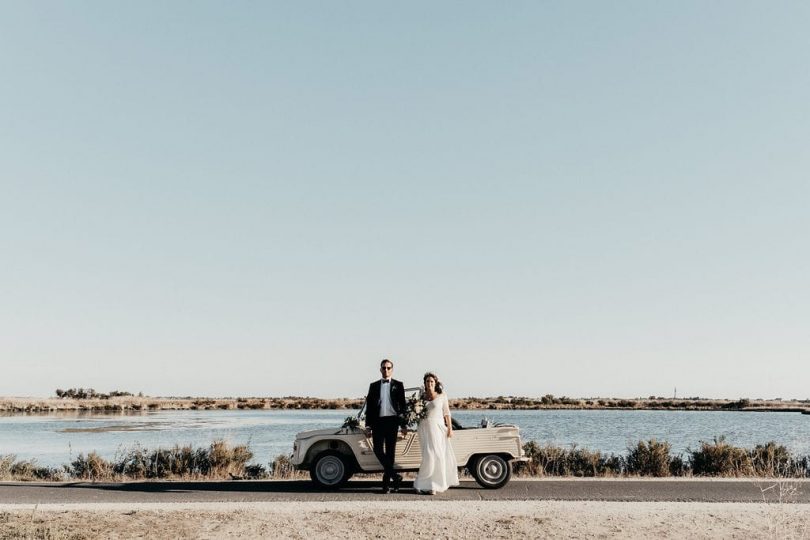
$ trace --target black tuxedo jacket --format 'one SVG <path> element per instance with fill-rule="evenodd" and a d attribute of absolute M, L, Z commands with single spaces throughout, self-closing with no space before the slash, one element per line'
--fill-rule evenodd
<path fill-rule="evenodd" d="M 371 383 L 369 389 L 366 400 L 366 425 L 373 429 L 376 425 L 380 417 L 380 405 L 381 407 L 380 393 L 382 384 L 380 379 Z M 405 390 L 403 383 L 392 378 L 388 384 L 392 387 L 390 388 L 391 404 L 399 419 L 401 426 L 404 421 L 404 416 L 406 412 Z"/>

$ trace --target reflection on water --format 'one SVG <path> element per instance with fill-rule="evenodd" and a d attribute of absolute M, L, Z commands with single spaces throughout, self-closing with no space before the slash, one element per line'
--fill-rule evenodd
<path fill-rule="evenodd" d="M 255 454 L 254 462 L 266 464 L 279 454 L 290 454 L 296 432 L 314 429 L 340 427 L 345 417 L 357 411 L 341 410 L 243 410 L 217 411 L 148 411 L 120 413 L 73 412 L 13 414 L 0 415 L 0 454 L 15 454 L 18 459 L 35 459 L 42 465 L 57 466 L 68 462 L 79 454 L 94 451 L 109 459 L 136 445 L 149 449 L 179 445 L 206 446 L 219 438 L 234 444 L 248 444 Z M 488 411 L 455 411 L 456 418 L 465 426 L 477 426 L 485 415 L 495 422 L 512 423 L 520 426 L 523 439 L 564 446 L 571 445 L 611 453 L 624 453 L 630 443 L 653 438 L 669 441 L 675 454 L 697 447 L 701 441 L 724 435 L 731 444 L 748 447 L 774 440 L 800 455 L 810 454 L 810 416 L 793 413 L 759 413 L 728 411 L 580 411 L 568 410 Z"/>
<path fill-rule="evenodd" d="M 117 424 L 89 427 L 71 427 L 60 430 L 63 433 L 96 433 L 118 431 L 155 431 L 166 428 L 159 423 L 155 422 L 139 422 L 141 423 L 123 424 Z"/>

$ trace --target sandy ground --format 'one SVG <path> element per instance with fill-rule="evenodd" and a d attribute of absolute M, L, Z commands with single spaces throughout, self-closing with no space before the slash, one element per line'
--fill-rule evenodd
<path fill-rule="evenodd" d="M 30 505 L 0 505 L 0 538 L 84 539 L 103 538 L 287 538 L 305 539 L 362 538 L 636 538 L 810 538 L 810 505 L 796 504 L 716 503 L 639 503 L 580 501 L 497 501 L 482 502 L 427 500 L 392 503 L 382 502 L 230 503 L 132 504 Z"/>

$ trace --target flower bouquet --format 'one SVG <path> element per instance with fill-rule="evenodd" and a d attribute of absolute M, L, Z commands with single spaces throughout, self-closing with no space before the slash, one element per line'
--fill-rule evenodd
<path fill-rule="evenodd" d="M 351 433 L 358 429 L 359 429 L 360 421 L 357 416 L 349 416 L 345 418 L 345 419 L 340 429 L 336 434 L 346 434 Z"/>
<path fill-rule="evenodd" d="M 405 423 L 407 427 L 415 427 L 423 419 L 427 416 L 428 411 L 427 406 L 427 402 L 424 398 L 423 394 L 420 392 L 410 396 L 406 404 Z"/>

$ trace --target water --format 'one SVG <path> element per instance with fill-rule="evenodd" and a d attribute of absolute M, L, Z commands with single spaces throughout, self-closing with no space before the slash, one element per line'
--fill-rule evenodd
<path fill-rule="evenodd" d="M 306 411 L 244 410 L 218 411 L 165 411 L 124 414 L 55 413 L 49 414 L 0 416 L 0 454 L 15 454 L 18 459 L 36 459 L 40 465 L 57 466 L 67 463 L 79 454 L 94 451 L 109 459 L 136 445 L 149 449 L 178 445 L 206 446 L 216 439 L 223 439 L 233 444 L 248 444 L 254 453 L 254 462 L 266 464 L 279 454 L 290 454 L 295 433 L 306 430 L 334 427 L 337 431 L 345 417 L 357 411 L 340 410 Z M 477 425 L 485 415 L 494 422 L 518 424 L 524 442 L 530 440 L 562 446 L 575 445 L 592 450 L 620 454 L 638 440 L 654 438 L 671 442 L 674 455 L 698 447 L 701 440 L 711 441 L 715 436 L 725 436 L 728 442 L 737 446 L 750 447 L 773 440 L 788 447 L 792 452 L 802 455 L 810 454 L 810 415 L 771 412 L 763 413 L 720 411 L 638 411 L 606 410 L 592 411 L 568 410 L 501 411 L 455 411 L 454 415 L 464 426 Z"/>

